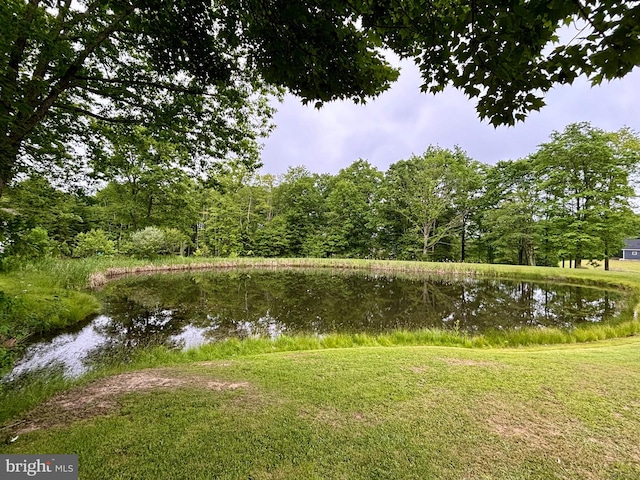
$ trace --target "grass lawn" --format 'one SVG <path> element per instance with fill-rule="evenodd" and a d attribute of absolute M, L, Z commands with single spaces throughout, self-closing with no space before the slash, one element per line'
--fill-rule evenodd
<path fill-rule="evenodd" d="M 640 261 L 628 260 L 610 259 L 610 271 L 615 272 L 633 272 L 640 273 Z M 589 261 L 583 261 L 582 265 L 579 269 L 583 269 L 604 271 L 604 260 L 600 260 L 593 263 L 592 265 Z M 569 264 L 567 261 L 563 270 L 561 262 L 557 265 L 564 271 L 569 270 Z"/>
<path fill-rule="evenodd" d="M 636 272 L 640 273 L 640 261 L 626 260 L 627 261 L 619 260 L 610 260 L 610 271 L 619 271 Z M 598 270 L 604 270 L 604 262 L 601 260 L 596 268 Z"/>
<path fill-rule="evenodd" d="M 576 345 L 506 349 L 467 349 L 448 347 L 375 347 L 275 353 L 136 370 L 97 380 L 55 396 L 13 426 L 12 437 L 19 434 L 17 441 L 0 447 L 2 453 L 77 453 L 80 460 L 81 479 L 552 479 L 640 479 L 640 337 Z"/>

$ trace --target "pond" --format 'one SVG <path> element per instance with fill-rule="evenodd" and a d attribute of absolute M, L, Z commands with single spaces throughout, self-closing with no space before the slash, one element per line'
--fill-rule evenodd
<path fill-rule="evenodd" d="M 442 328 L 479 334 L 491 329 L 519 329 L 525 327 L 555 327 L 569 329 L 581 324 L 612 321 L 626 306 L 626 297 L 621 292 L 571 285 L 488 279 L 441 277 L 415 278 L 362 272 L 326 270 L 234 270 L 176 274 L 158 274 L 123 278 L 110 283 L 99 293 L 104 304 L 103 314 L 76 329 L 38 340 L 31 345 L 8 379 L 36 370 L 55 366 L 69 376 L 82 374 L 97 364 L 108 361 L 126 361 L 141 348 L 158 345 L 182 349 L 231 338 L 265 337 L 274 338 L 284 334 L 381 333 L 402 329 Z"/>

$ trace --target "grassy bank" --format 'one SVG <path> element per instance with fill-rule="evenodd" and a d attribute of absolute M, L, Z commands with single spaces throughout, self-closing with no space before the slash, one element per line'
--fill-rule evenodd
<path fill-rule="evenodd" d="M 50 272 L 29 270 L 0 275 L 0 374 L 8 368 L 20 353 L 25 341 L 33 335 L 58 330 L 82 321 L 99 310 L 100 304 L 94 296 L 86 292 L 65 288 L 56 277 L 52 276 Z"/>
<path fill-rule="evenodd" d="M 99 311 L 100 305 L 86 288 L 100 286 L 106 282 L 124 275 L 148 272 L 243 268 L 319 268 L 354 269 L 407 276 L 423 276 L 431 274 L 559 281 L 626 290 L 634 305 L 640 297 L 640 276 L 637 272 L 587 270 L 499 265 L 326 259 L 262 259 L 250 258 L 228 259 L 211 259 L 172 257 L 151 261 L 122 258 L 75 260 L 51 260 L 0 276 L 0 372 L 8 368 L 28 337 L 37 333 L 53 331 L 78 322 Z M 256 353 L 278 350 L 329 348 L 333 346 L 384 345 L 455 345 L 471 347 L 569 343 L 589 341 L 633 335 L 640 331 L 640 322 L 632 320 L 633 313 L 630 309 L 616 325 L 592 325 L 568 331 L 553 329 L 531 329 L 512 332 L 488 332 L 482 335 L 469 336 L 452 331 L 430 330 L 409 333 L 403 332 L 373 337 L 363 336 L 337 336 L 321 339 L 316 338 L 280 339 L 275 342 L 267 341 L 228 342 L 213 347 L 220 356 L 245 351 Z M 614 268 L 625 267 L 629 262 L 619 262 Z"/>
<path fill-rule="evenodd" d="M 39 406 L 32 414 L 15 422 L 9 435 L 15 442 L 0 446 L 1 453 L 78 453 L 81 479 L 345 479 L 640 479 L 640 416 L 640 339 L 636 337 L 581 345 L 508 349 L 464 349 L 448 347 L 403 347 L 342 349 L 246 356 L 233 359 L 204 361 L 122 373 L 71 390 Z"/>

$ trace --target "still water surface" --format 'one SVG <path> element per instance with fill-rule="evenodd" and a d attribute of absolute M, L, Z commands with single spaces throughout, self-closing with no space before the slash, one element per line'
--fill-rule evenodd
<path fill-rule="evenodd" d="M 26 372 L 54 366 L 69 376 L 79 375 L 104 361 L 126 361 L 139 349 L 156 345 L 165 345 L 172 348 L 187 348 L 230 338 L 266 337 L 275 338 L 283 334 L 380 333 L 401 329 L 410 330 L 433 327 L 479 333 L 492 329 L 516 329 L 529 326 L 569 328 L 586 323 L 611 321 L 626 306 L 625 297 L 620 292 L 551 283 L 441 277 L 409 278 L 358 272 L 281 270 L 275 271 L 225 271 L 128 277 L 109 283 L 100 294 L 104 303 L 103 313 L 82 327 L 34 342 L 8 378 L 14 378 Z"/>

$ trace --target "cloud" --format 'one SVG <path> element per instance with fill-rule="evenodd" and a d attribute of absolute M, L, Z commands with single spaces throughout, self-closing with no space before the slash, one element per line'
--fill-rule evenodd
<path fill-rule="evenodd" d="M 277 126 L 271 137 L 266 139 L 263 153 L 264 173 L 282 174 L 289 166 L 305 165 L 312 172 L 334 174 L 361 157 L 385 171 L 391 163 L 424 152 L 431 144 L 449 148 L 459 145 L 474 159 L 491 164 L 501 160 L 522 158 L 535 151 L 538 145 L 548 140 L 552 131 L 562 131 L 569 123 L 587 121 L 604 130 L 617 130 L 624 126 L 640 131 L 640 70 L 637 69 L 626 77 L 594 88 L 584 79 L 577 80 L 574 85 L 557 87 L 547 94 L 546 105 L 541 111 L 530 114 L 526 121 L 513 127 L 494 127 L 479 119 L 475 110 L 475 103 L 456 90 L 450 88 L 437 95 L 420 93 L 421 78 L 417 69 L 411 62 L 401 62 L 402 73 L 399 80 L 385 93 L 364 105 L 355 105 L 349 102 L 333 102 L 318 110 L 311 106 L 303 106 L 298 98 L 288 95 L 280 106 L 274 120 Z"/>

